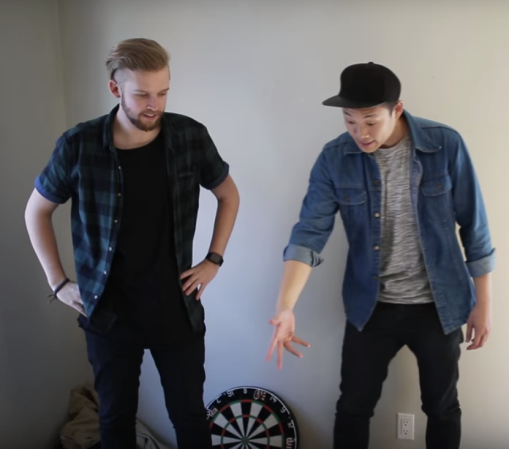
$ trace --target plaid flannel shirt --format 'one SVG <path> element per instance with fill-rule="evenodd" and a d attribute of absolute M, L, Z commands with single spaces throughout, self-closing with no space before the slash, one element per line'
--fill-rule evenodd
<path fill-rule="evenodd" d="M 62 204 L 72 199 L 71 224 L 77 280 L 87 316 L 92 317 L 106 285 L 116 247 L 121 220 L 123 203 L 123 180 L 116 149 L 113 144 L 112 127 L 118 105 L 109 114 L 77 125 L 60 136 L 48 163 L 36 180 L 35 186 L 39 193 L 51 202 Z M 173 208 L 175 249 L 179 274 L 192 266 L 193 241 L 195 232 L 199 202 L 200 187 L 211 190 L 221 184 L 229 173 L 229 166 L 220 156 L 205 126 L 189 117 L 172 113 L 164 113 L 162 119 L 162 129 L 166 150 L 166 165 Z M 181 291 L 194 331 L 204 330 L 204 311 L 201 302 L 195 299 L 196 292 L 188 295 Z"/>

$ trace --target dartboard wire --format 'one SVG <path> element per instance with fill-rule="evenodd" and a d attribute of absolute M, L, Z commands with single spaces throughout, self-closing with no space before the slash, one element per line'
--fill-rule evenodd
<path fill-rule="evenodd" d="M 245 399 L 241 399 L 240 401 L 241 405 L 241 409 L 243 417 L 242 416 L 243 434 L 246 437 L 249 431 L 252 419 L 251 417 L 253 410 L 253 403 L 251 400 Z"/>
<path fill-rule="evenodd" d="M 249 414 L 249 418 L 248 423 L 245 434 L 247 436 L 249 436 L 253 428 L 260 413 L 263 409 L 264 404 L 258 401 L 254 401 L 248 400 L 250 401 L 245 401 L 250 403 Z"/>
<path fill-rule="evenodd" d="M 224 438 L 228 438 L 232 439 L 237 440 L 240 438 L 227 430 L 218 426 L 213 426 L 211 428 L 211 432 L 213 436 L 215 436 Z M 220 430 L 216 430 L 216 427 L 218 429 Z"/>
<path fill-rule="evenodd" d="M 247 437 L 246 426 L 243 418 L 249 418 L 250 416 L 243 413 L 242 407 L 236 407 L 243 402 L 248 402 L 239 400 L 228 404 L 221 408 L 216 415 L 212 422 L 215 422 L 217 416 L 221 415 L 227 422 L 226 428 L 232 425 L 234 431 L 239 434 L 240 437 Z M 225 411 L 228 410 L 232 416 L 229 420 L 225 415 Z M 233 434 L 232 430 L 228 430 Z M 237 412 L 237 414 L 234 413 Z M 242 425 L 239 424 L 242 423 Z"/>
<path fill-rule="evenodd" d="M 242 414 L 242 410 L 238 406 L 239 402 L 233 402 L 222 408 L 221 413 L 225 419 L 232 428 L 230 431 L 235 434 L 238 434 L 241 439 L 244 436 L 243 431 L 236 417 L 236 413 L 238 414 Z"/>
<path fill-rule="evenodd" d="M 243 423 L 243 414 L 242 405 L 241 401 L 238 401 L 230 403 L 230 411 L 233 416 L 231 420 L 234 426 L 239 432 L 242 437 L 246 436 L 245 435 L 245 429 Z"/>
<path fill-rule="evenodd" d="M 262 426 L 265 428 L 264 433 L 266 434 L 266 438 L 270 440 L 270 436 L 269 429 L 267 428 L 262 420 L 257 419 L 257 420 L 261 426 Z M 237 420 L 238 420 L 246 416 L 238 416 L 234 418 Z M 251 438 L 252 437 L 246 436 L 248 435 L 243 435 L 243 438 L 246 437 L 249 439 L 250 442 Z"/>
<path fill-rule="evenodd" d="M 223 413 L 218 413 L 215 418 L 213 422 L 215 425 L 222 429 L 223 434 L 227 431 L 237 437 L 242 438 L 242 436 L 233 425 L 230 427 L 230 422 L 227 418 Z M 230 428 L 231 429 L 227 429 L 229 426 Z"/>
<path fill-rule="evenodd" d="M 269 421 L 269 423 L 267 423 L 267 419 L 261 423 L 259 423 L 263 425 L 264 429 L 256 433 L 254 432 L 249 435 L 248 436 L 249 439 L 257 438 L 259 434 L 268 434 L 270 437 L 270 429 L 272 429 L 276 428 L 279 430 L 279 434 L 283 435 L 284 434 L 285 434 L 284 428 L 281 422 L 278 422 L 276 418 L 274 418 L 274 415 L 269 416 L 274 419 L 275 424 L 272 424 L 272 421 Z M 259 425 L 256 430 L 260 429 Z"/>
<path fill-rule="evenodd" d="M 248 436 L 251 431 L 260 413 L 263 409 L 267 410 L 270 414 L 274 414 L 274 411 L 264 403 L 260 401 L 252 400 L 239 400 L 225 405 L 219 409 L 217 414 L 213 421 L 214 423 L 217 418 L 220 414 L 224 417 L 226 421 L 232 422 L 225 417 L 224 411 L 230 410 L 233 414 L 232 405 L 237 404 L 244 402 L 251 402 L 251 410 L 253 409 L 253 405 L 256 405 L 260 407 L 256 415 L 250 414 L 250 418 L 254 418 L 255 422 L 253 422 L 248 430 L 244 428 L 244 434 L 239 424 L 239 429 L 234 428 L 238 432 L 243 436 Z"/>
<path fill-rule="evenodd" d="M 280 434 L 284 434 L 284 430 L 281 421 L 271 408 L 266 405 L 257 401 L 257 405 L 261 406 L 260 411 L 264 409 L 269 412 L 268 417 L 263 420 L 259 418 L 254 418 L 252 415 L 248 417 L 255 420 L 253 421 L 259 425 L 255 427 L 251 426 L 252 433 L 248 435 L 245 433 L 242 434 L 242 429 L 238 429 L 232 424 L 234 423 L 238 424 L 241 419 L 248 416 L 242 415 L 234 416 L 229 420 L 227 420 L 223 412 L 228 409 L 233 415 L 232 405 L 236 405 L 242 401 L 236 401 L 223 407 L 216 416 L 221 414 L 223 419 L 226 421 L 226 426 L 223 427 L 223 435 L 227 431 L 239 438 L 247 436 L 250 440 L 253 438 L 259 439 L 259 435 L 265 435 L 262 438 L 270 439 L 270 434 L 269 429 L 276 426 L 279 428 Z M 268 421 L 271 425 L 267 427 L 267 420 L 272 417 L 272 421 Z M 253 403 L 256 401 L 251 401 L 249 402 Z M 262 431 L 259 427 L 263 427 Z M 238 430 L 241 430 L 240 435 Z M 257 433 L 253 434 L 255 430 Z"/>
<path fill-rule="evenodd" d="M 283 428 L 281 424 L 281 421 L 278 416 L 274 411 L 273 409 L 262 403 L 262 408 L 258 414 L 258 416 L 256 422 L 260 423 L 261 422 L 259 418 L 258 418 L 263 410 L 269 411 L 269 415 L 263 420 L 264 424 L 269 417 L 273 417 L 275 422 L 274 426 L 279 424 L 281 431 L 282 432 L 283 432 Z M 259 425 L 257 426 L 253 425 L 248 435 L 247 436 L 251 438 L 255 432 L 259 429 Z"/>
<path fill-rule="evenodd" d="M 260 432 L 257 436 L 263 433 L 265 434 L 264 438 L 255 438 L 262 441 L 262 439 L 266 440 L 266 443 L 252 443 L 255 444 L 261 444 L 265 448 L 278 447 L 270 445 L 271 437 L 269 430 L 265 425 L 263 421 L 259 420 L 260 425 L 264 427 L 264 431 Z M 245 445 L 245 447 L 250 447 L 251 441 L 251 437 L 248 437 L 248 443 L 240 443 Z M 219 444 L 224 448 L 223 436 L 222 434 Z M 228 431 L 226 426 L 223 430 L 223 432 Z M 283 429 L 281 429 L 281 435 L 281 439 L 283 435 Z M 226 444 L 235 444 L 235 442 L 229 442 Z M 240 416 L 235 418 L 237 419 L 243 417 Z M 253 448 L 256 449 L 258 446 Z M 242 439 L 239 440 L 242 441 Z M 235 438 L 230 438 L 233 439 Z"/>

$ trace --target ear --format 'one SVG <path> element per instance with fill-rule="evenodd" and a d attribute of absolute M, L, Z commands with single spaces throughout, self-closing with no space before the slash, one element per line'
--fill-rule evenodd
<path fill-rule="evenodd" d="M 396 104 L 394 108 L 395 118 L 398 119 L 400 118 L 403 113 L 404 107 L 403 103 L 400 99 Z"/>
<path fill-rule="evenodd" d="M 115 80 L 110 80 L 108 84 L 109 89 L 112 94 L 117 98 L 119 98 L 121 97 L 121 93 L 120 88 L 118 84 Z"/>

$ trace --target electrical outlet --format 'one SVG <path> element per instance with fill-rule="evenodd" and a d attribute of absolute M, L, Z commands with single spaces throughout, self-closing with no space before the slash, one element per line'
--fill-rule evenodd
<path fill-rule="evenodd" d="M 398 413 L 398 420 L 397 435 L 398 439 L 407 440 L 414 440 L 414 415 L 408 414 Z"/>

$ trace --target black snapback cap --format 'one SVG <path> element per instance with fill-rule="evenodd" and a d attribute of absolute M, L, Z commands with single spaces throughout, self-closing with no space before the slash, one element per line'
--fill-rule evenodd
<path fill-rule="evenodd" d="M 377 106 L 389 102 L 394 102 L 400 100 L 401 88 L 401 83 L 397 76 L 389 69 L 381 65 L 371 62 L 351 65 L 343 70 L 340 77 L 340 90 L 339 94 L 325 100 L 322 104 L 328 106 L 347 108 L 367 108 Z"/>

